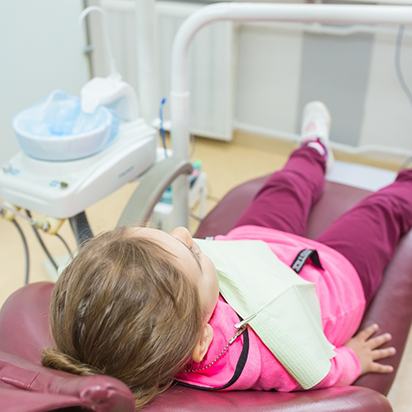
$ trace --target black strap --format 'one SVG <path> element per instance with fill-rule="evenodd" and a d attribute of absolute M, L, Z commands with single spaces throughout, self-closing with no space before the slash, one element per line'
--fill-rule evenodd
<path fill-rule="evenodd" d="M 324 269 L 321 264 L 319 256 L 317 251 L 313 249 L 305 249 L 301 251 L 300 251 L 291 265 L 291 268 L 298 274 L 299 274 L 306 262 L 309 257 L 310 259 L 315 266 L 323 270 L 325 270 Z"/>
<path fill-rule="evenodd" d="M 243 337 L 243 348 L 237 363 L 234 374 L 228 383 L 220 387 L 204 387 L 186 383 L 178 381 L 176 381 L 178 384 L 186 387 L 208 391 L 220 390 L 225 389 L 231 386 L 238 380 L 242 373 L 247 361 L 249 350 L 249 340 L 248 329 L 246 328 L 242 335 Z"/>

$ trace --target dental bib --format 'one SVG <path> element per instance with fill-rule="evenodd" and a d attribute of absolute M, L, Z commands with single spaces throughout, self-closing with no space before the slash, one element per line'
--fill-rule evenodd
<path fill-rule="evenodd" d="M 326 377 L 331 367 L 330 359 L 334 357 L 334 346 L 330 344 L 323 333 L 319 300 L 315 292 L 314 284 L 303 279 L 284 263 L 280 261 L 265 242 L 252 240 L 238 241 L 212 241 L 195 239 L 204 254 L 210 258 L 216 267 L 220 285 L 220 292 L 227 302 L 253 329 L 268 348 L 283 366 L 299 383 L 305 390 L 313 387 Z"/>

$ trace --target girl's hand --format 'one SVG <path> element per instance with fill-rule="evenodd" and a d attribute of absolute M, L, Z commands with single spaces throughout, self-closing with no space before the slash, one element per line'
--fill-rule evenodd
<path fill-rule="evenodd" d="M 388 333 L 383 334 L 373 337 L 372 336 L 378 329 L 378 325 L 374 324 L 361 331 L 351 339 L 344 345 L 354 350 L 360 360 L 361 366 L 361 375 L 371 372 L 380 373 L 389 373 L 393 371 L 393 367 L 389 365 L 383 365 L 374 361 L 392 356 L 396 353 L 396 349 L 394 347 L 379 349 L 382 345 L 391 340 L 392 336 Z"/>

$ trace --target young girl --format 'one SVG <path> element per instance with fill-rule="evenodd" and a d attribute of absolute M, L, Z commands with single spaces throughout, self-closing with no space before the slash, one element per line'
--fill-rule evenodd
<path fill-rule="evenodd" d="M 178 228 L 170 234 L 147 228 L 124 227 L 100 235 L 85 244 L 57 281 L 51 300 L 50 319 L 55 346 L 43 352 L 42 365 L 82 375 L 105 374 L 118 378 L 127 384 L 135 395 L 137 409 L 144 406 L 155 396 L 168 388 L 175 379 L 184 384 L 206 389 L 235 390 L 247 389 L 289 391 L 302 390 L 302 386 L 268 348 L 254 329 L 246 324 L 241 329 L 239 316 L 219 293 L 219 283 L 214 264 L 201 250 L 185 228 Z M 293 153 L 284 168 L 270 177 L 232 231 L 227 236 L 217 236 L 213 242 L 218 245 L 230 240 L 263 240 L 286 266 L 300 266 L 300 278 L 314 283 L 319 305 L 324 336 L 336 347 L 327 374 L 312 387 L 317 388 L 351 384 L 361 375 L 369 372 L 390 373 L 394 368 L 375 362 L 394 355 L 395 348 L 379 348 L 391 339 L 390 334 L 374 335 L 379 326 L 372 325 L 356 334 L 366 305 L 370 303 L 381 281 L 383 271 L 391 259 L 400 237 L 412 226 L 412 170 L 401 171 L 395 183 L 368 197 L 336 221 L 314 241 L 303 238 L 307 218 L 311 208 L 323 192 L 325 167 L 331 168 L 333 160 L 328 141 L 330 118 L 326 108 L 321 102 L 311 102 L 305 107 L 300 148 Z M 301 266 L 309 253 L 312 260 Z M 292 312 L 295 307 L 285 308 Z"/>

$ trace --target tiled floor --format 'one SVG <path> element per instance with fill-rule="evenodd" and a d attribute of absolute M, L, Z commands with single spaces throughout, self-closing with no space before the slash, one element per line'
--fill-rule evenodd
<path fill-rule="evenodd" d="M 203 170 L 208 174 L 208 190 L 210 197 L 208 204 L 209 211 L 215 204 L 215 199 L 221 198 L 228 190 L 242 182 L 271 172 L 282 167 L 292 146 L 284 143 L 269 141 L 258 138 L 251 140 L 250 136 L 237 134 L 233 143 L 220 142 L 207 139 L 197 138 L 193 159 L 201 158 L 203 162 Z M 0 219 L 0 306 L 13 291 L 23 285 L 25 261 L 22 243 L 15 228 L 10 222 Z M 136 186 L 136 183 L 130 183 L 86 210 L 93 231 L 97 233 L 104 230 L 109 230 L 114 227 L 128 199 Z M 395 412 L 409 412 L 412 408 L 412 337 L 410 337 L 402 362 L 401 366 L 389 396 Z M 42 263 L 46 258 L 27 223 L 19 218 L 18 219 L 28 239 L 31 260 L 30 265 L 30 282 L 48 279 Z M 66 249 L 57 238 L 45 235 L 43 238 L 53 256 L 66 255 Z M 75 242 L 69 225 L 67 221 L 59 232 L 74 250 Z M 191 219 L 190 226 L 191 233 L 195 231 L 198 222 Z M 375 165 L 375 161 L 369 161 L 364 162 Z M 397 165 L 390 164 L 393 169 Z"/>

